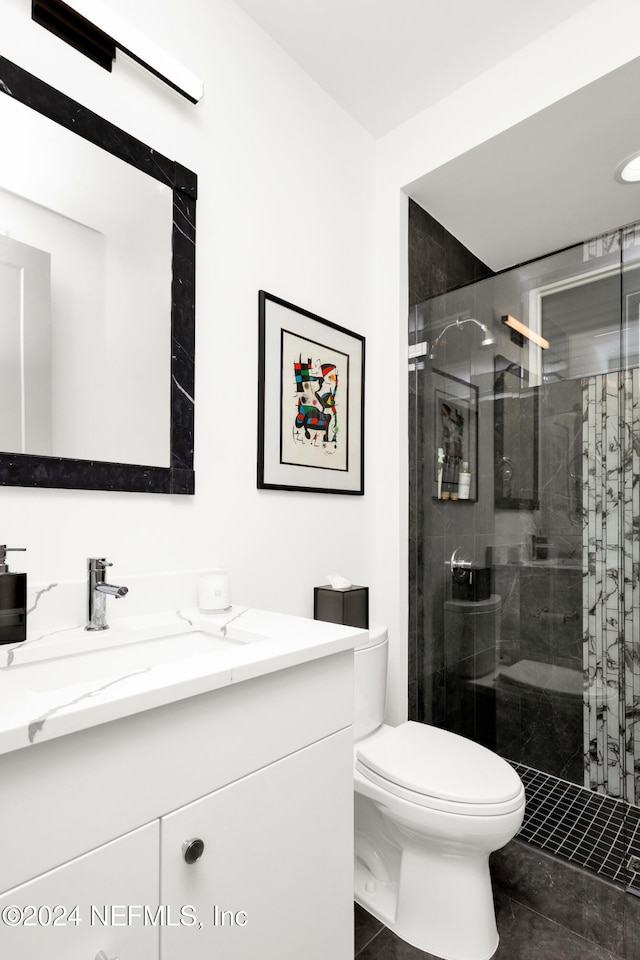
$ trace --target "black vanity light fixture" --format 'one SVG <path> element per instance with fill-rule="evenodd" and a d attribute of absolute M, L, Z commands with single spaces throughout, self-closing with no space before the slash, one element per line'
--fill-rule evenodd
<path fill-rule="evenodd" d="M 110 72 L 116 55 L 116 50 L 120 50 L 193 103 L 197 103 L 203 96 L 203 83 L 200 79 L 158 47 L 137 30 L 98 0 L 32 0 L 32 19 Z"/>
<path fill-rule="evenodd" d="M 522 347 L 524 344 L 524 338 L 528 339 L 543 349 L 548 349 L 550 345 L 549 341 L 523 323 L 510 315 L 501 316 L 502 323 L 509 327 L 512 332 L 511 337 L 513 342 Z"/>

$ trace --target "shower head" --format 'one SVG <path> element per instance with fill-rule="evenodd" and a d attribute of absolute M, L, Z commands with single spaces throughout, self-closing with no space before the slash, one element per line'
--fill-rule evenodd
<path fill-rule="evenodd" d="M 481 346 L 484 347 L 492 346 L 496 343 L 495 338 L 492 337 L 487 328 L 484 324 L 480 324 L 483 331 L 484 337 L 481 342 Z"/>
<path fill-rule="evenodd" d="M 459 317 L 458 319 L 446 325 L 435 340 L 430 346 L 428 356 L 430 360 L 435 359 L 435 354 L 440 341 L 447 331 L 452 327 L 457 327 L 459 328 L 468 323 L 474 323 L 481 329 L 483 336 L 481 343 L 482 348 L 494 345 L 496 341 L 492 336 L 484 323 L 474 318 L 470 317 L 463 318 Z"/>

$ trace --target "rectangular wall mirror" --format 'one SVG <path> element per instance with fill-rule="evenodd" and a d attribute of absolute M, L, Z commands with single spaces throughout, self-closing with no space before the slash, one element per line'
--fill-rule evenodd
<path fill-rule="evenodd" d="M 196 176 L 4 58 L 0 60 L 0 122 L 3 132 L 3 155 L 0 164 L 0 365 L 4 397 L 0 410 L 0 484 L 189 494 L 194 492 L 193 449 L 195 310 L 195 230 Z"/>

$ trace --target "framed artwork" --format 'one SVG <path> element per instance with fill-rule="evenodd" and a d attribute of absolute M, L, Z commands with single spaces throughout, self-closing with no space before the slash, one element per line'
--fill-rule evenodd
<path fill-rule="evenodd" d="M 478 451 L 477 447 L 478 387 L 438 370 L 432 370 L 432 380 L 434 387 L 433 410 L 434 419 L 433 426 L 433 496 L 437 499 L 458 499 L 461 465 L 466 462 L 469 466 L 470 480 L 467 494 L 463 494 L 464 500 L 477 501 Z"/>
<path fill-rule="evenodd" d="M 364 494 L 364 384 L 365 338 L 273 295 L 260 290 L 259 295 L 258 488 L 360 495 Z"/>

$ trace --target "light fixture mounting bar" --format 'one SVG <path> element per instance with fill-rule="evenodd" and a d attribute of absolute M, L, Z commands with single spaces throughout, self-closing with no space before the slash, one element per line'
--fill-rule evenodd
<path fill-rule="evenodd" d="M 107 6 L 97 0 L 32 0 L 32 19 L 109 71 L 118 49 L 127 55 L 193 103 L 197 103 L 203 97 L 203 81 L 159 48 Z"/>
<path fill-rule="evenodd" d="M 539 334 L 513 316 L 509 315 L 505 315 L 501 317 L 502 323 L 521 336 L 525 337 L 543 349 L 548 349 L 550 345 L 548 340 L 544 338 Z"/>
<path fill-rule="evenodd" d="M 116 54 L 116 46 L 113 39 L 59 0 L 32 0 L 32 19 L 88 57 L 106 70 L 111 71 Z"/>

